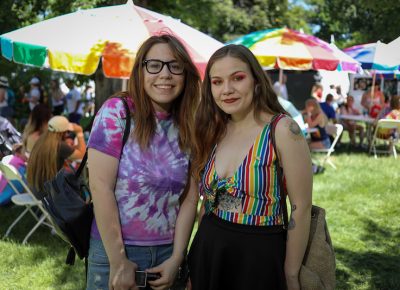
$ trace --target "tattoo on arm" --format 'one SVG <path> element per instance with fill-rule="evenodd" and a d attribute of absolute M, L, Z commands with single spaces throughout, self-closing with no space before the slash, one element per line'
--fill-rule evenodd
<path fill-rule="evenodd" d="M 293 120 L 289 120 L 289 124 L 288 125 L 289 129 L 292 134 L 292 136 L 295 140 L 299 140 L 303 138 L 303 136 L 300 128 L 298 124 Z"/>
<path fill-rule="evenodd" d="M 292 215 L 293 213 L 297 208 L 297 207 L 295 204 L 291 206 L 291 215 L 288 226 L 288 230 L 291 230 L 295 228 L 296 224 L 294 219 Z"/>

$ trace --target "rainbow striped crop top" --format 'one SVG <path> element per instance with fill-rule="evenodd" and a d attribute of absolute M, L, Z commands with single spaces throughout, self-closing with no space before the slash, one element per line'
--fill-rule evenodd
<path fill-rule="evenodd" d="M 215 159 L 216 145 L 205 167 L 200 186 L 200 191 L 205 200 L 205 213 L 213 213 L 224 220 L 240 224 L 262 226 L 282 225 L 283 223 L 280 203 L 281 197 L 277 171 L 276 153 L 270 138 L 271 127 L 268 123 L 257 137 L 255 141 L 241 164 L 233 176 L 226 178 L 220 179 L 217 174 L 215 167 Z M 235 207 L 235 211 L 229 210 L 229 206 L 225 207 L 220 205 L 222 200 L 227 201 Z"/>

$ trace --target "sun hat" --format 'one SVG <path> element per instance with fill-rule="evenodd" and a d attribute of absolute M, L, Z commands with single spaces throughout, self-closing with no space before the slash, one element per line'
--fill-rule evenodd
<path fill-rule="evenodd" d="M 67 118 L 63 116 L 55 116 L 51 118 L 48 123 L 48 131 L 53 132 L 60 132 L 73 131 L 73 125 L 69 122 Z"/>
<path fill-rule="evenodd" d="M 9 85 L 8 78 L 4 76 L 0 76 L 0 86 L 9 87 Z"/>
<path fill-rule="evenodd" d="M 33 77 L 30 81 L 30 84 L 39 84 L 40 82 L 40 81 L 37 77 Z"/>

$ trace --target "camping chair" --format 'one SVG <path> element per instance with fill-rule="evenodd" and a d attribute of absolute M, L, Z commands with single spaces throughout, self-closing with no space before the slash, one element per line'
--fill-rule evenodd
<path fill-rule="evenodd" d="M 314 153 L 325 153 L 325 155 L 322 159 L 322 161 L 318 162 L 322 166 L 326 163 L 327 163 L 335 169 L 336 169 L 336 167 L 333 163 L 330 157 L 333 152 L 336 145 L 343 131 L 343 126 L 340 124 L 335 124 L 333 125 L 328 125 L 326 129 L 327 133 L 332 136 L 334 137 L 334 139 L 331 144 L 330 148 L 326 149 L 312 149 L 311 152 Z"/>
<path fill-rule="evenodd" d="M 20 182 L 25 192 L 14 195 L 11 199 L 14 204 L 20 206 L 24 206 L 25 209 L 15 220 L 8 228 L 4 237 L 8 236 L 13 228 L 22 218 L 26 213 L 30 212 L 37 222 L 34 226 L 25 237 L 22 244 L 26 244 L 29 238 L 36 230 L 42 224 L 47 226 L 51 229 L 53 229 L 47 214 L 40 201 L 36 199 L 34 195 L 27 185 L 25 181 L 15 167 L 11 165 L 4 163 L 0 161 L 0 170 L 8 181 L 11 187 L 17 192 L 11 181 L 16 180 Z M 36 207 L 40 210 L 40 214 L 39 218 L 37 215 L 32 209 Z"/>
<path fill-rule="evenodd" d="M 374 156 L 377 160 L 377 152 L 380 153 L 393 154 L 394 158 L 397 159 L 397 154 L 395 145 L 399 142 L 400 126 L 400 120 L 386 119 L 380 119 L 377 124 L 371 141 L 369 151 L 369 155 L 373 150 Z M 386 150 L 381 149 L 379 150 L 376 149 L 377 143 L 381 140 L 384 144 L 389 143 L 388 149 Z M 383 134 L 378 131 L 385 128 L 385 131 L 392 131 L 391 133 Z"/>

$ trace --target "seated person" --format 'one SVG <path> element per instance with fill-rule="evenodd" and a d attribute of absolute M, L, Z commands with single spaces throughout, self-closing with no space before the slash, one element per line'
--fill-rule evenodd
<path fill-rule="evenodd" d="M 390 104 L 390 109 L 391 109 L 382 119 L 400 120 L 400 96 L 396 96 L 391 97 Z M 379 138 L 385 139 L 389 139 L 392 135 L 394 138 L 396 133 L 398 134 L 400 133 L 395 131 L 397 130 L 389 129 L 380 129 L 377 133 Z"/>
<path fill-rule="evenodd" d="M 325 102 L 320 103 L 320 106 L 323 111 L 327 117 L 330 122 L 334 124 L 337 123 L 336 118 L 336 114 L 335 110 L 333 106 L 333 99 L 334 99 L 333 95 L 329 93 L 330 94 L 327 94 Z"/>
<path fill-rule="evenodd" d="M 82 127 L 73 123 L 69 123 L 68 119 L 63 116 L 54 116 L 49 120 L 47 132 L 43 133 L 35 144 L 30 155 L 27 168 L 27 180 L 37 198 L 41 199 L 43 196 L 44 183 L 49 180 L 55 177 L 56 173 L 63 167 L 66 159 L 71 160 L 79 160 L 83 158 L 86 148 Z M 77 145 L 69 146 L 65 139 L 69 131 L 76 133 L 77 141 Z"/>
<path fill-rule="evenodd" d="M 331 145 L 329 136 L 326 131 L 326 126 L 328 122 L 327 118 L 320 106 L 318 102 L 315 98 L 307 99 L 305 106 L 305 110 L 307 114 L 305 120 L 309 128 L 316 128 L 317 131 L 311 133 L 311 141 L 309 145 L 311 149 L 328 149 Z"/>
<path fill-rule="evenodd" d="M 384 106 L 385 101 L 383 93 L 380 90 L 380 81 L 376 81 L 376 84 L 369 90 L 362 95 L 361 104 L 366 111 L 367 109 L 367 111 L 372 118 L 376 118 L 379 112 Z"/>
<path fill-rule="evenodd" d="M 364 128 L 362 125 L 358 124 L 354 121 L 350 120 L 342 120 L 341 122 L 345 130 L 349 132 L 350 141 L 352 146 L 356 146 L 356 133 L 358 133 L 359 139 L 359 145 L 360 147 L 363 143 L 364 137 Z M 354 107 L 354 97 L 350 95 L 349 95 L 344 105 L 341 107 L 340 112 L 341 115 L 360 115 L 361 113 L 355 108 Z"/>
<path fill-rule="evenodd" d="M 44 104 L 37 104 L 31 112 L 29 117 L 28 122 L 24 129 L 23 136 L 23 144 L 28 155 L 31 151 L 35 143 L 43 133 L 47 131 L 48 122 L 51 117 L 51 111 L 49 107 Z"/>
<path fill-rule="evenodd" d="M 26 161 L 27 159 L 24 153 L 22 143 L 18 144 L 14 144 L 12 150 L 13 150 L 13 154 L 12 158 L 8 159 L 7 163 L 11 165 L 16 168 L 23 178 L 25 177 L 26 169 Z M 10 185 L 5 177 L 0 173 L 0 205 L 4 205 L 10 202 L 13 195 L 17 194 Z M 12 181 L 13 186 L 17 189 L 20 194 L 24 191 L 22 186 L 19 181 Z"/>

